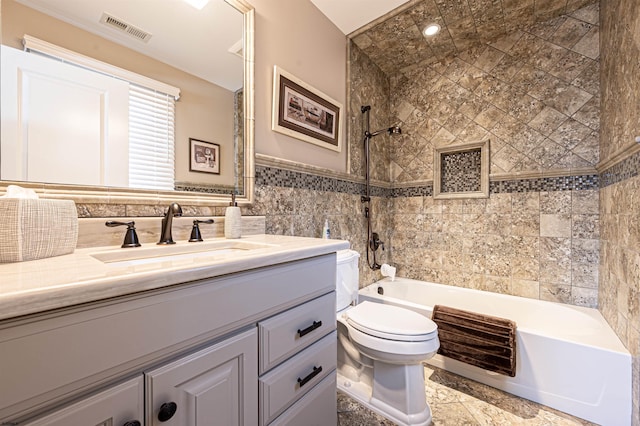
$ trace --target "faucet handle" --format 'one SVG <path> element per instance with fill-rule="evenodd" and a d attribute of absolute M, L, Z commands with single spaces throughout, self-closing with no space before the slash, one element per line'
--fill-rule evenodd
<path fill-rule="evenodd" d="M 199 242 L 203 241 L 199 227 L 199 223 L 211 224 L 215 223 L 213 219 L 210 219 L 206 220 L 193 220 L 193 225 L 191 235 L 189 240 L 187 241 L 192 242 Z"/>
<path fill-rule="evenodd" d="M 123 248 L 136 247 L 140 247 L 141 245 L 139 242 L 135 227 L 135 221 L 127 222 L 112 221 L 108 221 L 104 224 L 108 227 L 127 226 L 127 229 L 123 243 L 121 246 Z"/>

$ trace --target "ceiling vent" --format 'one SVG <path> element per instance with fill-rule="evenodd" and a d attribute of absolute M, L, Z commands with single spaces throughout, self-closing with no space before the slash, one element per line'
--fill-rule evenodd
<path fill-rule="evenodd" d="M 105 12 L 101 15 L 100 23 L 125 33 L 132 37 L 145 42 L 148 42 L 152 36 L 152 34 L 134 26 Z"/>

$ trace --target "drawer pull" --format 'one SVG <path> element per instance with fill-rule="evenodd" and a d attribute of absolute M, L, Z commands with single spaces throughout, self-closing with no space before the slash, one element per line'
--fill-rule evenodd
<path fill-rule="evenodd" d="M 312 372 L 304 378 L 303 379 L 299 378 L 297 379 L 297 383 L 298 381 L 300 387 L 304 386 L 305 384 L 311 380 L 316 376 L 322 372 L 322 366 L 318 367 L 314 366 Z"/>
<path fill-rule="evenodd" d="M 299 329 L 298 328 L 297 332 L 301 338 L 302 337 L 316 329 L 322 326 L 322 321 L 314 321 L 313 324 L 303 330 Z"/>
<path fill-rule="evenodd" d="M 130 421 L 126 422 L 123 426 L 141 426 L 141 423 L 139 421 L 135 420 L 134 421 Z"/>

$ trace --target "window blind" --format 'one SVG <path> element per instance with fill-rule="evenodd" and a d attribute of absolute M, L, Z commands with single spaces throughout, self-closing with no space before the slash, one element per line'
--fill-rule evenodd
<path fill-rule="evenodd" d="M 170 190 L 174 189 L 174 171 L 175 97 L 130 82 L 129 97 L 129 187 L 136 188 Z"/>

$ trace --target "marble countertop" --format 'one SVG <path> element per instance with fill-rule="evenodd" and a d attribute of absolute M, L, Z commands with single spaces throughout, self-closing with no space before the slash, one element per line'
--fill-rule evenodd
<path fill-rule="evenodd" d="M 168 286 L 321 255 L 348 248 L 348 241 L 271 235 L 254 235 L 235 240 L 217 238 L 201 243 L 180 242 L 170 246 L 158 246 L 146 244 L 139 248 L 101 247 L 80 249 L 71 254 L 32 261 L 0 264 L 0 319 L 5 319 L 164 287 Z M 164 248 L 169 255 L 183 250 L 192 251 L 194 246 L 206 250 L 224 242 L 246 243 L 249 250 L 223 250 L 208 252 L 207 256 L 174 256 L 143 262 L 108 262 L 122 255 L 127 256 L 131 253 L 145 253 L 162 257 Z"/>

